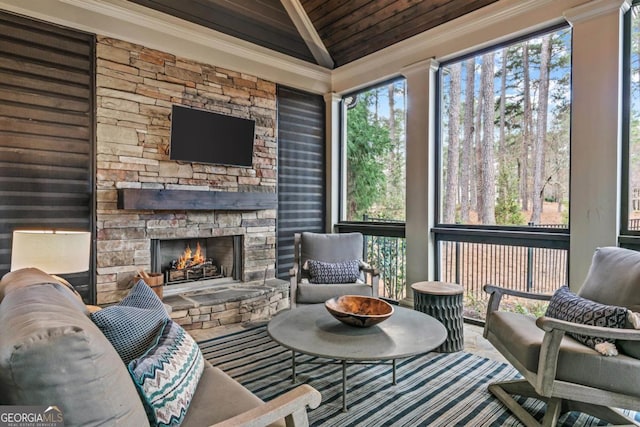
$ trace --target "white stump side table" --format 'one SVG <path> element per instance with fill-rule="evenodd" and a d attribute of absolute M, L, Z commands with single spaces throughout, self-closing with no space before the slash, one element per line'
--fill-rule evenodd
<path fill-rule="evenodd" d="M 443 344 L 435 350 L 442 353 L 454 352 L 463 350 L 464 345 L 463 326 L 463 287 L 457 284 L 434 281 L 424 281 L 412 284 L 411 287 L 414 293 L 414 309 L 420 311 L 433 317 L 443 324 L 447 331 L 447 338 Z"/>

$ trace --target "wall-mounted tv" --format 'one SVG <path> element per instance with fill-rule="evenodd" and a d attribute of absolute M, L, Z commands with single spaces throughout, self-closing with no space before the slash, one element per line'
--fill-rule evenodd
<path fill-rule="evenodd" d="M 233 166 L 252 167 L 253 148 L 255 133 L 255 121 L 177 105 L 173 105 L 171 117 L 170 159 L 180 161 L 229 165 Z"/>

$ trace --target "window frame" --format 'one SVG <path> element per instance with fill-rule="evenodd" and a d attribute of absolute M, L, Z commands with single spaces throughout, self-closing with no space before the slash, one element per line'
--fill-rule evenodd
<path fill-rule="evenodd" d="M 490 230 L 512 232 L 566 234 L 568 239 L 571 225 L 569 221 L 566 228 L 521 226 L 509 225 L 484 225 L 462 224 L 450 224 L 441 222 L 442 212 L 443 175 L 442 173 L 443 147 L 442 140 L 443 136 L 442 127 L 442 70 L 449 64 L 463 61 L 470 58 L 478 56 L 490 51 L 497 51 L 502 48 L 533 38 L 539 35 L 546 34 L 565 28 L 571 28 L 570 24 L 566 21 L 502 41 L 446 60 L 441 63 L 436 75 L 436 102 L 435 109 L 436 115 L 435 138 L 436 144 L 435 151 L 436 177 L 434 196 L 434 212 L 435 224 L 432 230 L 435 233 L 442 233 L 449 229 L 453 230 L 462 229 L 484 231 Z M 571 141 L 569 141 L 569 164 L 571 164 Z M 569 210 L 571 195 L 569 192 Z M 569 186 L 571 177 L 569 172 Z"/>
<path fill-rule="evenodd" d="M 347 158 L 346 154 L 347 150 L 347 127 L 345 98 L 347 98 L 367 91 L 385 86 L 400 80 L 407 80 L 403 75 L 398 74 L 389 78 L 373 84 L 365 86 L 357 90 L 351 91 L 341 96 L 340 105 L 340 113 L 339 124 L 340 128 L 339 155 L 339 186 L 338 221 L 335 225 L 336 230 L 346 230 L 359 231 L 354 229 L 359 224 L 370 224 L 364 228 L 369 230 L 372 224 L 379 224 L 374 221 L 350 220 L 346 220 L 346 211 L 345 204 L 347 201 Z M 391 222 L 384 222 L 384 224 L 392 224 L 396 226 L 401 225 L 402 230 L 397 230 L 391 234 L 395 237 L 404 237 L 404 221 L 395 221 Z M 377 226 L 373 228 L 380 231 Z M 386 234 L 375 234 L 378 235 L 388 235 Z M 381 227 L 385 229 L 388 227 Z"/>
<path fill-rule="evenodd" d="M 622 138 L 621 157 L 621 189 L 620 212 L 620 227 L 618 239 L 620 246 L 636 250 L 640 249 L 640 230 L 629 230 L 629 202 L 632 190 L 630 187 L 630 169 L 631 117 L 631 54 L 632 14 L 633 6 L 640 6 L 640 0 L 634 0 L 630 8 L 623 16 L 623 44 L 622 67 L 622 127 L 621 134 Z"/>

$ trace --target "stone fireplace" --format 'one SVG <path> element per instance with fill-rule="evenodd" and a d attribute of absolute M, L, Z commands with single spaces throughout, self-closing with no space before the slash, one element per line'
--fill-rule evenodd
<path fill-rule="evenodd" d="M 183 252 L 185 241 L 194 246 L 198 242 L 222 269 L 223 277 L 200 279 L 191 284 L 191 296 L 172 295 L 172 289 L 184 288 L 186 281 L 164 287 L 169 290 L 165 303 L 173 305 L 173 317 L 194 328 L 215 325 L 212 313 L 220 309 L 221 300 L 202 295 L 201 287 L 208 280 L 222 291 L 230 284 L 246 289 L 275 281 L 277 196 L 276 84 L 253 76 L 184 58 L 120 40 L 98 35 L 96 49 L 97 58 L 96 75 L 96 188 L 97 216 L 96 220 L 97 304 L 116 303 L 128 294 L 135 276 L 142 270 L 149 272 L 164 272 L 176 255 L 163 255 L 164 249 L 175 245 Z M 169 157 L 171 113 L 174 104 L 255 120 L 255 134 L 252 167 L 243 167 L 171 161 Z M 245 308 L 254 303 L 237 302 L 221 311 L 224 315 L 218 324 L 246 319 Z M 267 295 L 267 304 L 276 304 L 276 299 L 289 296 L 283 289 L 280 296 Z M 226 301 L 236 298 L 235 289 L 225 291 Z M 249 309 L 250 316 L 256 316 L 259 309 Z M 218 242 L 226 254 L 218 253 Z"/>

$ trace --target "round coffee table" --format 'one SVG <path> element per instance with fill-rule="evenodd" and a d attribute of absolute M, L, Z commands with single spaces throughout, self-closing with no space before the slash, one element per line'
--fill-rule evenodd
<path fill-rule="evenodd" d="M 346 364 L 377 364 L 391 360 L 393 376 L 392 381 L 396 385 L 396 359 L 404 358 L 428 352 L 442 344 L 448 336 L 444 326 L 434 318 L 423 313 L 394 305 L 394 314 L 384 322 L 367 328 L 363 328 L 347 325 L 333 318 L 322 303 L 313 305 L 302 305 L 294 309 L 283 311 L 274 316 L 266 329 L 273 340 L 292 351 L 292 381 L 296 381 L 296 352 L 331 360 L 342 365 L 342 393 L 343 411 L 347 411 L 346 398 Z"/>

